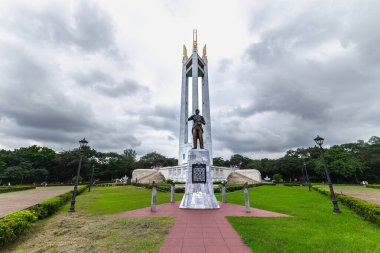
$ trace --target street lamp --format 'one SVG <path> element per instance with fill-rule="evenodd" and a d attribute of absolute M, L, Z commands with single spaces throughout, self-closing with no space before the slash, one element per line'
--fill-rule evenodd
<path fill-rule="evenodd" d="M 94 163 L 92 166 L 92 171 L 91 175 L 90 184 L 88 190 L 89 193 L 91 190 L 91 188 L 93 184 L 94 169 Z"/>
<path fill-rule="evenodd" d="M 311 183 L 308 176 L 307 168 L 305 159 L 304 157 L 304 162 L 303 163 L 306 176 L 306 179 L 308 184 L 309 192 L 311 192 Z"/>
<path fill-rule="evenodd" d="M 301 166 L 302 180 L 302 181 L 301 185 L 304 186 L 306 179 L 304 172 L 304 166 Z"/>
<path fill-rule="evenodd" d="M 330 191 L 332 201 L 333 205 L 333 211 L 336 213 L 340 213 L 340 210 L 338 206 L 336 197 L 334 191 L 332 181 L 331 181 L 329 173 L 324 156 L 324 150 L 322 147 L 322 146 L 324 139 L 318 135 L 317 136 L 314 140 L 319 146 L 321 156 L 324 164 L 324 168 L 328 183 Z"/>
<path fill-rule="evenodd" d="M 69 212 L 75 212 L 75 206 L 77 191 L 77 189 L 79 181 L 80 172 L 82 161 L 83 153 L 82 155 L 83 148 L 87 146 L 88 142 L 85 138 L 84 139 L 79 141 L 80 147 L 79 152 L 80 150 L 80 159 L 78 167 L 76 179 L 74 189 L 72 198 L 71 202 L 71 206 Z"/>

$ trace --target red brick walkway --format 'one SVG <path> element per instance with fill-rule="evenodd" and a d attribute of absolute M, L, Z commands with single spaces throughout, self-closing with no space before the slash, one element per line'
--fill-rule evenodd
<path fill-rule="evenodd" d="M 224 217 L 228 216 L 241 216 L 264 217 L 285 217 L 288 215 L 259 209 L 252 208 L 250 213 L 245 213 L 245 207 L 239 205 L 227 203 L 220 203 L 221 208 L 212 210 L 179 209 L 180 202 L 158 205 L 157 212 L 151 213 L 150 208 L 146 208 L 120 213 L 113 216 L 120 217 L 162 216 L 175 216 L 176 220 L 159 253 L 239 253 L 252 252 L 243 242 L 237 233 Z"/>

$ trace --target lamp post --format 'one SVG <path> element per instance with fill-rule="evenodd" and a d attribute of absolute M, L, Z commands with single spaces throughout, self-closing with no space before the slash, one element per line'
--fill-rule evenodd
<path fill-rule="evenodd" d="M 72 198 L 71 202 L 71 206 L 69 212 L 75 212 L 75 206 L 77 191 L 79 180 L 80 172 L 82 161 L 83 153 L 82 155 L 83 148 L 87 146 L 88 142 L 85 138 L 84 139 L 79 141 L 80 147 L 80 160 L 78 166 L 77 174 L 75 184 Z"/>
<path fill-rule="evenodd" d="M 333 205 L 333 211 L 336 213 L 340 213 L 340 210 L 338 206 L 336 197 L 334 191 L 332 181 L 331 181 L 329 173 L 324 156 L 324 150 L 322 147 L 322 143 L 323 145 L 324 138 L 321 137 L 317 135 L 317 136 L 314 140 L 319 146 L 321 156 L 324 164 L 324 168 L 328 183 L 330 191 L 332 201 Z"/>
<path fill-rule="evenodd" d="M 306 176 L 306 179 L 308 184 L 309 192 L 311 192 L 311 183 L 308 176 L 307 168 L 305 159 L 304 157 L 304 162 L 303 163 Z"/>
<path fill-rule="evenodd" d="M 92 191 L 91 190 L 91 188 L 93 184 L 94 169 L 94 165 L 92 165 L 92 170 L 90 182 L 89 189 L 88 187 L 88 192 Z"/>
<path fill-rule="evenodd" d="M 302 180 L 302 186 L 304 186 L 306 180 L 304 172 L 304 166 L 301 166 Z"/>

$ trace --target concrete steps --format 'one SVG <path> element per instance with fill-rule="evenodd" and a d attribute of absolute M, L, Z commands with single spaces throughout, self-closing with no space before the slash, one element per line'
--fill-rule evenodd
<path fill-rule="evenodd" d="M 235 171 L 236 172 L 231 172 L 229 176 L 227 178 L 227 183 L 234 183 L 232 184 L 239 183 L 243 183 L 248 182 L 249 184 L 253 184 L 258 183 L 260 182 L 254 179 L 244 175 L 240 173 Z"/>
<path fill-rule="evenodd" d="M 151 171 L 153 172 L 140 178 L 138 178 L 138 182 L 141 183 L 152 183 L 153 181 L 158 182 L 163 182 L 165 179 L 161 172 L 157 171 Z"/>

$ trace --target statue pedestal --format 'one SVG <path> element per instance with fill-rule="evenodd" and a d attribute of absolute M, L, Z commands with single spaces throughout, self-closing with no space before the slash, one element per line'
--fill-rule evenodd
<path fill-rule="evenodd" d="M 210 160 L 209 151 L 204 149 L 193 149 L 189 151 L 188 156 L 189 160 L 188 160 L 186 180 L 185 192 L 179 208 L 198 209 L 215 209 L 219 208 L 219 205 L 214 194 L 212 179 L 210 171 Z"/>

